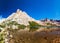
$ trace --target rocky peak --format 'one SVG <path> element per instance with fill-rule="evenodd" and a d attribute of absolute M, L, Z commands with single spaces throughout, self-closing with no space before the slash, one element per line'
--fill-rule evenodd
<path fill-rule="evenodd" d="M 19 22 L 17 23 L 22 24 L 28 25 L 29 23 L 27 22 L 32 21 L 37 21 L 31 17 L 25 12 L 18 9 L 17 10 L 16 12 L 11 14 L 7 19 L 7 20 Z"/>
<path fill-rule="evenodd" d="M 16 13 L 19 13 L 20 12 L 20 8 L 19 10 L 18 8 Z"/>

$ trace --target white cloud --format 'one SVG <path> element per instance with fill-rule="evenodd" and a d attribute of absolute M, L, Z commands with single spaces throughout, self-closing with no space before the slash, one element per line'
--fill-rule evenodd
<path fill-rule="evenodd" d="M 0 16 L 0 23 L 2 22 L 7 18 L 3 18 L 1 14 Z"/>

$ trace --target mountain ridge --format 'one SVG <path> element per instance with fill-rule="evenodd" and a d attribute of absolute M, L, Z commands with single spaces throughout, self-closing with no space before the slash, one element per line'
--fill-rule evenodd
<path fill-rule="evenodd" d="M 47 23 L 51 23 L 57 25 L 59 24 L 60 26 L 60 21 L 58 20 L 47 19 L 47 18 L 43 20 L 37 20 L 28 15 L 27 13 L 19 9 L 17 9 L 17 11 L 12 13 L 12 14 L 8 16 L 5 20 L 1 20 L 4 21 L 8 22 L 8 20 L 13 21 L 15 21 L 20 24 L 29 25 L 29 23 L 27 22 L 32 21 L 39 23 L 37 24 L 45 25 Z"/>
<path fill-rule="evenodd" d="M 18 9 L 17 10 L 14 14 L 13 12 L 8 18 L 7 16 L 6 22 L 7 20 L 14 21 L 15 21 L 19 23 L 20 24 L 28 25 L 28 21 L 37 21 L 35 19 L 31 17 L 25 12 Z"/>

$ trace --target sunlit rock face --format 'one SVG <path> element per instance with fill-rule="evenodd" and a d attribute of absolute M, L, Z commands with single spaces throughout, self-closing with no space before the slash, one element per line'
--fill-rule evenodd
<path fill-rule="evenodd" d="M 11 14 L 7 19 L 8 20 L 15 21 L 19 23 L 20 24 L 28 25 L 29 20 L 30 21 L 34 21 L 36 20 L 31 17 L 25 12 L 18 9 L 16 12 Z"/>

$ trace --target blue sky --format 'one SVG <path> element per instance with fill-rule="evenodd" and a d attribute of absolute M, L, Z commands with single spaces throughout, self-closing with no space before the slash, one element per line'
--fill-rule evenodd
<path fill-rule="evenodd" d="M 52 19 L 60 19 L 60 0 L 0 0 L 0 18 L 5 18 L 9 16 L 13 11 L 14 13 L 17 9 L 21 9 L 21 10 L 26 12 L 32 17 L 36 19 L 40 19 L 38 20 L 47 18 Z M 1 17 L 1 16 L 2 16 L 3 17 Z"/>

